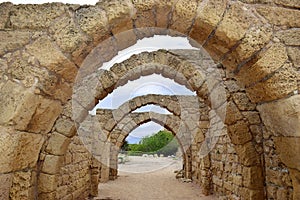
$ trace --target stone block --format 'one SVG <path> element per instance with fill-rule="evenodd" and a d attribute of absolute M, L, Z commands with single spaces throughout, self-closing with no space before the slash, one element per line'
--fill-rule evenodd
<path fill-rule="evenodd" d="M 24 29 L 28 28 L 29 29 L 43 29 L 49 27 L 53 20 L 67 12 L 68 7 L 67 6 L 60 3 L 51 3 L 49 4 L 41 4 L 21 5 L 23 4 L 13 6 L 11 10 L 11 14 L 9 18 L 10 24 L 9 26 L 15 28 Z"/>
<path fill-rule="evenodd" d="M 241 188 L 240 192 L 241 194 L 242 199 L 253 200 L 264 200 L 265 198 L 264 190 L 263 189 L 257 190 L 250 189 L 246 188 Z"/>
<path fill-rule="evenodd" d="M 293 189 L 293 200 L 298 200 L 300 196 L 300 172 L 299 170 L 291 169 L 290 170 L 290 175 L 292 179 Z M 299 163 L 298 161 L 298 165 L 299 167 Z"/>
<path fill-rule="evenodd" d="M 136 14 L 136 8 L 135 10 L 133 3 L 132 5 L 132 1 L 127 0 L 120 2 L 116 0 L 111 0 L 113 1 L 102 1 L 99 5 L 106 13 L 107 18 L 107 22 L 110 26 L 113 34 L 121 33 L 123 31 L 134 29 L 133 28 L 132 18 L 135 18 Z"/>
<path fill-rule="evenodd" d="M 0 47 L 0 55 L 4 55 L 6 53 L 10 51 L 13 51 L 24 46 L 25 45 L 29 43 L 31 34 L 29 31 L 18 31 L 14 30 L 14 31 L 5 30 L 1 30 L 0 33 L 0 42 L 1 40 Z"/>
<path fill-rule="evenodd" d="M 99 71 L 99 75 L 98 78 L 104 90 L 110 93 L 114 89 L 119 86 L 117 82 L 121 80 L 117 78 L 115 74 L 110 71 L 104 70 L 106 71 Z"/>
<path fill-rule="evenodd" d="M 274 137 L 274 141 L 277 154 L 278 153 L 281 160 L 287 167 L 300 170 L 300 156 L 299 158 L 300 150 L 300 137 Z"/>
<path fill-rule="evenodd" d="M 227 103 L 226 114 L 225 122 L 227 125 L 231 125 L 235 123 L 239 120 L 243 119 L 243 117 L 234 102 L 230 101 Z"/>
<path fill-rule="evenodd" d="M 51 42 L 50 38 L 46 36 L 42 36 L 35 41 L 31 44 L 26 46 L 27 51 L 32 55 L 39 60 L 40 65 L 47 68 L 47 69 L 60 75 L 66 80 L 70 82 L 73 82 L 76 77 L 78 71 L 76 65 L 69 60 L 57 47 L 53 42 Z"/>
<path fill-rule="evenodd" d="M 150 27 L 155 27 L 155 23 L 156 23 L 155 19 L 155 15 L 154 10 L 156 6 L 155 3 L 157 2 L 154 0 L 150 0 L 144 1 L 138 0 L 134 0 L 133 3 L 135 7 L 137 10 L 136 18 L 134 21 L 135 27 L 139 28 Z M 144 32 L 144 29 L 138 29 L 139 32 L 142 31 Z M 148 30 L 150 29 L 145 29 Z M 154 32 L 153 33 L 154 35 Z"/>
<path fill-rule="evenodd" d="M 300 21 L 298 20 L 300 17 L 300 11 L 295 9 L 291 9 L 287 8 L 279 7 L 265 5 L 261 5 L 261 6 L 256 7 L 256 9 L 260 15 L 261 15 L 267 19 L 271 24 L 279 26 L 296 27 L 300 27 Z"/>
<path fill-rule="evenodd" d="M 31 132 L 38 133 L 48 133 L 52 128 L 56 119 L 62 111 L 62 106 L 60 101 L 53 100 L 44 98 L 45 97 L 39 96 L 38 102 L 38 106 L 37 106 L 30 122 L 28 125 L 27 130 Z"/>
<path fill-rule="evenodd" d="M 42 172 L 49 174 L 58 174 L 61 166 L 62 166 L 63 162 L 63 158 L 62 156 L 58 156 L 46 155 L 43 165 L 42 170 Z"/>
<path fill-rule="evenodd" d="M 267 168 L 265 174 L 266 172 L 266 181 L 273 184 L 278 185 L 283 185 L 283 181 L 282 174 L 280 171 L 269 169 L 271 168 Z"/>
<path fill-rule="evenodd" d="M 300 8 L 300 2 L 297 0 L 275 0 L 275 3 L 281 5 L 289 7 Z"/>
<path fill-rule="evenodd" d="M 258 190 L 258 189 L 262 189 L 264 186 L 264 180 L 262 168 L 261 166 L 253 166 L 249 167 L 244 167 L 243 170 L 243 185 L 248 188 Z"/>
<path fill-rule="evenodd" d="M 55 130 L 60 133 L 66 136 L 67 137 L 71 137 L 75 135 L 76 131 L 76 127 L 75 122 L 70 119 L 66 118 L 60 118 L 56 121 L 55 126 Z"/>
<path fill-rule="evenodd" d="M 70 53 L 72 52 L 81 46 L 84 42 L 89 40 L 86 35 L 82 34 L 82 32 L 80 28 L 79 28 L 74 20 L 71 16 L 67 15 L 64 15 L 66 16 L 60 18 L 54 23 L 50 26 L 49 31 L 57 45 L 65 52 Z"/>
<path fill-rule="evenodd" d="M 23 85 L 16 83 L 18 82 L 13 82 L 9 80 L 3 85 L 1 89 L 0 102 L 1 102 L 0 107 L 0 124 L 5 125 L 15 125 L 17 129 L 22 130 L 26 130 L 27 127 L 31 120 L 38 105 L 38 96 L 34 94 L 31 88 L 27 89 L 22 86 Z"/>
<path fill-rule="evenodd" d="M 251 85 L 252 84 L 256 83 L 277 70 L 284 65 L 288 58 L 285 46 L 279 43 L 275 43 L 270 47 L 266 50 L 261 52 L 255 59 L 255 60 L 250 62 L 250 64 L 247 64 L 241 68 L 237 75 L 237 79 L 241 82 L 247 87 Z"/>
<path fill-rule="evenodd" d="M 198 2 L 194 0 L 191 1 L 187 0 L 180 0 L 175 4 L 172 16 L 170 29 L 176 31 L 181 32 L 179 33 L 187 34 L 197 13 L 198 6 Z"/>
<path fill-rule="evenodd" d="M 242 186 L 243 180 L 242 182 L 243 178 L 243 177 L 238 175 L 234 175 L 233 178 L 233 184 L 237 185 L 238 186 Z"/>
<path fill-rule="evenodd" d="M 223 62 L 222 61 L 223 65 L 228 66 L 227 69 L 236 70 L 240 64 L 241 64 L 246 61 L 257 52 L 263 48 L 270 40 L 273 33 L 271 27 L 267 25 L 267 26 L 262 24 L 258 24 L 255 26 L 250 28 L 249 30 L 241 41 L 241 42 L 230 54 L 226 56 L 226 58 Z"/>
<path fill-rule="evenodd" d="M 22 132 L 18 132 L 11 128 L 0 127 L 0 156 L 0 173 L 7 173 L 12 171 L 21 170 L 27 168 L 31 168 L 36 166 L 40 151 L 42 146 L 44 142 L 44 139 L 42 135 L 28 133 Z"/>
<path fill-rule="evenodd" d="M 285 65 L 275 72 L 271 77 L 248 88 L 246 88 L 247 93 L 251 101 L 255 103 L 264 102 L 275 100 L 276 100 L 287 97 L 291 94 L 298 90 L 297 80 L 298 75 L 294 68 L 293 68 L 291 64 L 285 64 Z"/>
<path fill-rule="evenodd" d="M 242 114 L 248 121 L 250 125 L 257 125 L 261 123 L 260 116 L 258 112 L 254 111 L 249 111 L 245 112 L 242 112 Z"/>
<path fill-rule="evenodd" d="M 13 174 L 1 174 L 0 177 L 0 183 L 1 181 L 0 190 L 0 199 L 9 199 L 10 189 L 11 189 L 12 183 Z"/>
<path fill-rule="evenodd" d="M 170 23 L 169 17 L 170 15 L 173 11 L 174 5 L 176 4 L 177 0 L 161 0 L 156 2 L 156 17 L 157 27 L 164 28 L 162 29 L 166 29 L 169 27 Z"/>
<path fill-rule="evenodd" d="M 251 24 L 256 24 L 257 20 L 249 9 L 245 4 L 238 2 L 233 2 L 230 6 L 223 18 L 223 19 L 218 26 L 213 37 L 205 44 L 205 49 L 209 52 L 213 59 L 218 60 L 226 53 L 239 41 L 243 38 L 245 34 L 248 30 Z"/>
<path fill-rule="evenodd" d="M 200 3 L 198 7 L 198 11 L 194 24 L 190 33 L 190 36 L 200 44 L 203 44 L 222 18 L 223 13 L 224 13 L 226 8 L 227 0 L 221 0 L 219 1 L 209 1 Z"/>
<path fill-rule="evenodd" d="M 288 54 L 295 67 L 299 69 L 300 67 L 300 48 L 298 47 L 290 47 L 286 50 L 288 50 Z"/>
<path fill-rule="evenodd" d="M 33 199 L 34 197 L 34 187 L 31 185 L 32 179 L 37 178 L 33 176 L 32 171 L 28 170 L 30 171 L 26 171 L 16 172 L 14 174 L 12 186 L 10 190 L 10 195 L 11 199 Z"/>
<path fill-rule="evenodd" d="M 255 104 L 251 103 L 247 95 L 245 94 L 247 93 L 243 93 L 239 92 L 240 93 L 236 93 L 232 94 L 232 97 L 238 108 L 243 111 L 246 110 L 255 110 L 256 106 Z"/>
<path fill-rule="evenodd" d="M 56 155 L 61 156 L 65 154 L 68 147 L 70 143 L 70 138 L 66 137 L 63 135 L 56 132 L 55 132 L 53 133 L 52 133 L 47 145 L 46 150 L 49 153 L 53 155 Z"/>
<path fill-rule="evenodd" d="M 14 5 L 10 2 L 5 2 L 7 3 L 1 3 L 0 8 L 0 15 L 2 16 L 0 20 L 0 29 L 4 29 L 7 25 L 8 20 L 9 18 L 10 12 L 13 6 Z"/>
<path fill-rule="evenodd" d="M 55 175 L 49 175 L 44 173 L 40 173 L 38 181 L 38 189 L 39 193 L 50 193 L 56 190 L 57 186 L 58 177 Z"/>
<path fill-rule="evenodd" d="M 240 161 L 243 165 L 248 166 L 252 166 L 257 164 L 260 163 L 260 158 L 252 142 L 248 142 L 248 143 L 241 145 L 235 145 L 234 147 L 236 151 Z"/>
<path fill-rule="evenodd" d="M 108 37 L 109 33 L 108 32 L 108 28 L 106 12 L 102 9 L 98 7 L 83 7 L 79 9 L 78 9 L 76 13 L 76 19 L 77 17 L 79 27 L 87 34 L 94 39 L 94 43 L 102 40 L 102 38 Z"/>
<path fill-rule="evenodd" d="M 300 122 L 299 124 L 300 118 L 300 95 L 296 95 L 279 101 L 262 104 L 257 107 L 263 122 L 269 131 L 276 135 L 281 135 L 289 137 L 290 136 L 295 136 L 300 137 Z"/>
<path fill-rule="evenodd" d="M 237 121 L 234 125 L 228 126 L 228 134 L 230 138 L 232 143 L 235 144 L 242 145 L 252 140 L 252 136 L 249 129 L 248 124 L 244 121 Z"/>
<path fill-rule="evenodd" d="M 276 39 L 277 38 L 283 43 L 289 46 L 299 46 L 300 44 L 300 29 L 287 29 L 289 30 L 280 31 L 275 34 Z"/>

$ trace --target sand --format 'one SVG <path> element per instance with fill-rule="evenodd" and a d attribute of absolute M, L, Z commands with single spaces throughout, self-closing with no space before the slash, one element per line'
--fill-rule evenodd
<path fill-rule="evenodd" d="M 119 176 L 117 180 L 99 184 L 99 196 L 93 199 L 131 200 L 178 200 L 214 200 L 218 198 L 211 196 L 204 196 L 201 192 L 201 188 L 194 183 L 185 183 L 181 180 L 176 180 L 174 170 L 181 169 L 181 161 L 170 158 L 152 158 L 134 157 L 130 157 L 130 162 L 123 164 L 119 164 Z"/>

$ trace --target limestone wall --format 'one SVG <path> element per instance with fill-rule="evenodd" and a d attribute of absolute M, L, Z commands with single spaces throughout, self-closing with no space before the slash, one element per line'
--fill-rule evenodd
<path fill-rule="evenodd" d="M 121 64 L 117 64 L 109 70 L 95 71 L 103 62 L 109 61 L 120 50 L 132 45 L 139 39 L 157 34 L 181 35 L 190 36 L 192 45 L 201 44 L 213 59 L 222 77 L 217 81 L 226 85 L 227 114 L 225 123 L 228 127 L 228 135 L 241 164 L 245 167 L 242 171 L 243 185 L 248 188 L 246 193 L 253 199 L 264 198 L 270 199 L 291 198 L 298 199 L 300 195 L 300 164 L 299 107 L 300 103 L 299 52 L 300 5 L 298 0 L 255 0 L 161 1 L 136 1 L 104 0 L 93 6 L 66 5 L 59 3 L 36 5 L 14 5 L 10 3 L 0 3 L 0 93 L 0 145 L 0 178 L 2 183 L 0 193 L 1 198 L 24 198 L 55 199 L 61 160 L 65 155 L 75 131 L 71 131 L 73 122 L 80 123 L 98 99 L 102 99 L 114 90 L 116 85 L 125 84 L 128 78 L 135 79 L 143 75 L 158 73 L 187 85 L 212 108 L 222 107 L 218 94 L 220 88 L 214 86 L 211 92 L 203 83 L 207 74 L 202 72 L 207 69 L 206 57 L 197 51 L 160 51 L 152 53 L 142 53 Z M 77 74 L 86 84 L 72 103 L 71 99 Z M 260 188 L 262 183 L 266 185 L 267 196 L 260 194 L 266 188 Z M 250 105 L 255 104 L 255 108 L 249 109 L 242 104 Z M 90 60 L 84 60 L 91 54 L 97 55 Z M 216 149 L 210 160 L 218 157 Z M 224 148 L 220 142 L 219 153 Z M 91 96 L 91 88 L 95 89 L 95 93 Z M 245 191 L 239 190 L 239 195 L 243 195 Z M 102 59 L 95 59 L 99 54 Z M 149 62 L 156 65 L 149 66 Z"/>
<path fill-rule="evenodd" d="M 83 199 L 88 196 L 89 196 L 91 187 L 91 173 L 92 155 L 87 150 L 77 135 L 72 140 L 64 157 L 61 169 L 60 169 L 58 182 L 57 193 L 57 199 L 63 199 L 67 200 L 76 199 Z"/>

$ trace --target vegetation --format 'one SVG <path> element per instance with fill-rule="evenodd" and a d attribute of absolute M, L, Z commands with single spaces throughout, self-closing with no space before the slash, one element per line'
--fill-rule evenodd
<path fill-rule="evenodd" d="M 129 155 L 134 155 L 138 156 L 144 154 L 144 153 L 157 154 L 163 154 L 166 156 L 171 155 L 175 155 L 178 149 L 179 145 L 177 141 L 174 137 L 172 133 L 169 132 L 164 130 L 150 136 L 143 137 L 139 144 L 128 144 L 127 142 L 122 146 L 122 150 L 127 151 L 128 151 Z"/>

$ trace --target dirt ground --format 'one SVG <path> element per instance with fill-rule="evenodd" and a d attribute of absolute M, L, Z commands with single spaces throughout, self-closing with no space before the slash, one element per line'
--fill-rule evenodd
<path fill-rule="evenodd" d="M 123 164 L 119 164 L 119 176 L 117 180 L 99 184 L 99 196 L 93 199 L 131 200 L 214 200 L 218 198 L 211 196 L 204 196 L 201 192 L 201 188 L 197 185 L 193 183 L 185 183 L 181 180 L 176 180 L 174 171 L 180 169 L 181 169 L 181 161 L 170 158 L 155 158 L 133 157 L 129 157 L 130 161 Z"/>

